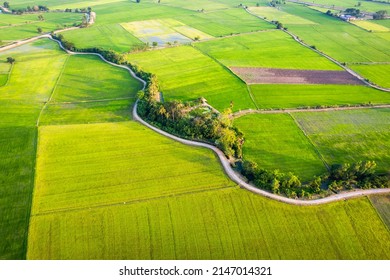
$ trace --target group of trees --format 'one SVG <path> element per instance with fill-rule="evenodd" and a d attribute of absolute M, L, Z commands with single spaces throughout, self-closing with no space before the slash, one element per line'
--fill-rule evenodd
<path fill-rule="evenodd" d="M 92 8 L 90 7 L 86 8 L 79 8 L 81 9 L 77 8 L 74 9 L 70 8 L 66 8 L 65 10 L 62 11 L 66 12 L 70 12 L 69 13 L 73 12 L 78 13 L 88 13 L 86 12 L 90 13 L 92 10 Z"/>
<path fill-rule="evenodd" d="M 380 10 L 373 14 L 373 19 L 378 20 L 385 19 L 387 15 L 387 11 L 385 10 Z"/>
<path fill-rule="evenodd" d="M 346 14 L 357 17 L 361 16 L 361 12 L 360 9 L 351 8 L 347 8 L 344 12 Z"/>
<path fill-rule="evenodd" d="M 281 0 L 272 0 L 269 4 L 273 7 L 277 7 L 279 5 L 286 4 L 286 2 Z M 259 6 L 258 4 L 257 6 Z"/>
<path fill-rule="evenodd" d="M 328 191 L 337 192 L 344 190 L 349 190 L 355 188 L 367 189 L 372 188 L 390 188 L 390 183 L 389 175 L 380 175 L 375 172 L 376 164 L 374 161 L 362 161 L 352 164 L 333 165 L 330 172 L 321 176 L 316 176 L 306 184 L 302 184 L 299 177 L 290 172 L 288 173 L 282 173 L 277 170 L 271 171 L 260 168 L 254 162 L 245 160 L 240 164 L 238 168 L 245 177 L 256 186 L 262 189 L 268 190 L 276 194 L 283 194 L 290 198 L 305 197 L 311 198 L 314 195 L 325 193 Z"/>
<path fill-rule="evenodd" d="M 25 8 L 13 9 L 11 10 L 13 14 L 17 14 L 19 15 L 27 12 L 31 13 L 36 12 L 45 12 L 49 11 L 49 8 L 47 6 L 41 5 L 36 5 L 32 6 L 28 6 Z"/>
<path fill-rule="evenodd" d="M 281 194 L 291 198 L 304 197 L 310 197 L 315 194 L 319 194 L 324 191 L 321 187 L 323 179 L 322 177 L 316 177 L 311 181 L 303 186 L 299 177 L 290 172 L 286 173 L 282 173 L 277 170 L 270 171 L 259 167 L 255 162 L 245 160 L 240 163 L 238 168 L 245 177 L 256 186 L 262 189 L 271 191 L 276 194 Z"/>
<path fill-rule="evenodd" d="M 144 92 L 140 92 L 139 97 L 138 113 L 145 119 L 151 123 L 170 133 L 189 139 L 204 141 L 215 145 L 219 148 L 229 157 L 236 157 L 241 158 L 242 154 L 243 133 L 233 126 L 232 121 L 229 117 L 230 109 L 221 114 L 213 111 L 202 105 L 202 98 L 194 102 L 184 103 L 180 101 L 159 102 L 160 93 L 157 78 L 152 74 L 148 80 L 148 84 Z"/>
<path fill-rule="evenodd" d="M 346 190 L 356 188 L 366 189 L 373 188 L 386 188 L 390 187 L 389 175 L 378 175 L 375 171 L 376 167 L 376 163 L 373 161 L 360 161 L 353 164 L 348 164 L 337 165 L 333 166 L 330 172 L 329 179 L 329 190 L 334 191 Z"/>
<path fill-rule="evenodd" d="M 16 60 L 12 57 L 7 57 L 7 62 L 11 64 L 14 64 Z"/>

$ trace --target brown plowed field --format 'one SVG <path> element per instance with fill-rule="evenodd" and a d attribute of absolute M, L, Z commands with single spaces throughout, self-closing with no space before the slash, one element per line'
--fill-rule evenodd
<path fill-rule="evenodd" d="M 231 67 L 231 70 L 241 78 L 248 84 L 338 84 L 359 85 L 364 83 L 352 75 L 345 71 L 308 70 L 295 70 L 289 69 L 267 68 L 236 67 Z"/>

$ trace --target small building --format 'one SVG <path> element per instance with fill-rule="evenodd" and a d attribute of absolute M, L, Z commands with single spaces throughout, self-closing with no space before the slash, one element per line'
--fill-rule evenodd
<path fill-rule="evenodd" d="M 356 20 L 356 17 L 351 15 L 346 14 L 342 14 L 339 16 L 341 20 L 347 21 Z"/>

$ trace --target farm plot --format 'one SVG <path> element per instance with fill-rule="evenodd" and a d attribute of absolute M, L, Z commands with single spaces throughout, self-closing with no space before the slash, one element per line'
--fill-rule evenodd
<path fill-rule="evenodd" d="M 40 127 L 36 181 L 32 214 L 40 214 L 66 210 L 135 202 L 163 196 L 168 196 L 219 188 L 231 187 L 235 184 L 225 177 L 215 155 L 210 151 L 188 147 L 161 136 L 134 122 L 123 122 L 119 123 L 57 126 Z"/>
<path fill-rule="evenodd" d="M 44 102 L 48 99 L 66 57 L 64 53 L 58 49 L 57 45 L 46 40 L 42 40 L 10 51 L 0 53 L 0 61 L 4 61 L 7 57 L 12 56 L 16 61 L 13 67 L 9 82 L 6 86 L 0 87 L 0 212 L 0 259 L 25 259 L 27 234 L 31 202 L 31 197 L 33 186 L 36 140 L 36 121 Z M 5 70 L 9 66 L 2 63 L 1 69 Z"/>
<path fill-rule="evenodd" d="M 390 118 L 389 109 L 365 109 L 363 110 L 342 111 L 307 113 L 295 113 L 293 114 L 310 139 L 311 139 L 325 159 L 329 164 L 352 163 L 361 160 L 373 160 L 377 163 L 379 171 L 387 172 L 390 167 L 390 155 L 388 152 L 390 149 Z"/>
<path fill-rule="evenodd" d="M 371 104 L 385 104 L 390 102 L 390 94 L 388 93 L 379 91 L 366 86 L 340 85 L 285 85 L 260 84 L 256 85 L 250 85 L 250 89 L 253 96 L 258 107 L 263 109 L 278 108 L 291 108 L 324 106 L 339 105 L 352 105 L 367 104 L 371 102 Z"/>
<path fill-rule="evenodd" d="M 243 146 L 243 153 L 244 159 L 251 160 L 257 163 L 259 167 L 270 170 L 278 169 L 282 172 L 292 172 L 304 180 L 310 180 L 316 175 L 320 175 L 326 172 L 324 164 L 312 145 L 290 116 L 286 114 L 258 114 L 244 116 L 234 120 L 235 125 L 244 132 L 245 138 L 245 142 Z"/>
<path fill-rule="evenodd" d="M 7 82 L 8 81 L 9 73 L 11 69 L 11 64 L 3 62 L 0 62 L 0 87 L 5 85 Z"/>
<path fill-rule="evenodd" d="M 387 5 L 383 5 L 383 3 L 373 2 L 369 1 L 361 3 L 359 6 L 357 6 L 359 2 L 358 0 L 317 0 L 312 2 L 316 4 L 321 4 L 331 6 L 335 6 L 339 8 L 345 8 L 343 9 L 350 8 L 354 8 L 358 7 L 362 11 L 375 12 L 379 10 L 387 10 L 388 6 Z M 390 10 L 387 11 L 390 12 Z"/>
<path fill-rule="evenodd" d="M 30 15 L 4 15 L 0 14 L 0 21 L 5 22 L 9 21 L 10 25 L 1 27 L 0 30 L 0 41 L 3 41 L 3 43 L 11 42 L 16 40 L 38 36 L 39 34 L 37 30 L 41 28 L 43 33 L 45 33 L 71 26 L 81 23 L 82 19 L 82 13 L 52 13 L 44 13 L 40 14 L 44 17 L 43 21 L 38 20 L 38 14 Z M 24 22 L 20 23 L 21 22 L 12 24 L 13 20 L 13 17 L 19 17 L 24 19 Z"/>
<path fill-rule="evenodd" d="M 244 80 L 248 84 L 350 84 L 352 85 L 363 84 L 363 82 L 345 71 L 308 70 L 292 70 L 288 69 L 266 68 L 238 67 L 231 67 L 232 71 Z"/>
<path fill-rule="evenodd" d="M 373 32 L 386 32 L 390 31 L 390 29 L 382 25 L 376 23 L 372 21 L 362 20 L 358 20 L 354 21 L 351 21 L 351 23 L 368 31 Z"/>
<path fill-rule="evenodd" d="M 206 12 L 217 10 L 226 9 L 230 7 L 227 4 L 220 1 L 204 0 L 191 1 L 171 0 L 166 0 L 161 2 L 161 4 L 166 5 L 178 7 L 195 11 L 203 10 Z"/>
<path fill-rule="evenodd" d="M 225 68 L 192 47 L 185 46 L 170 48 L 148 52 L 131 54 L 127 56 L 129 61 L 138 65 L 143 69 L 149 72 L 156 74 L 160 83 L 160 89 L 163 93 L 165 100 L 172 100 L 176 99 L 185 101 L 192 100 L 202 97 L 206 98 L 210 104 L 220 111 L 230 106 L 230 101 L 234 102 L 234 110 L 238 110 L 248 108 L 253 108 L 254 104 L 251 100 L 245 84 L 236 76 L 228 72 Z"/>
<path fill-rule="evenodd" d="M 300 45 L 292 39 L 289 35 L 277 30 L 272 30 L 265 32 L 261 32 L 232 37 L 219 40 L 196 43 L 196 47 L 219 61 L 223 64 L 229 67 L 257 67 L 297 69 L 328 70 L 341 70 L 341 68 L 332 62 L 309 49 Z"/>
<path fill-rule="evenodd" d="M 366 198 L 344 201 L 316 207 L 297 207 L 272 201 L 240 189 L 217 190 L 188 195 L 163 198 L 137 203 L 106 207 L 102 207 L 32 216 L 29 234 L 28 259 L 388 259 L 390 250 L 390 234 Z M 192 186 L 197 184 L 197 178 Z"/>
<path fill-rule="evenodd" d="M 389 29 L 390 29 L 390 19 L 387 19 L 383 20 L 373 20 L 372 22 L 379 25 L 383 26 Z"/>
<path fill-rule="evenodd" d="M 128 71 L 110 65 L 101 61 L 99 57 L 92 55 L 74 55 L 69 57 L 60 76 L 52 98 L 52 102 L 65 102 L 113 99 L 135 97 L 136 92 L 142 88 L 140 82 L 132 78 Z"/>
<path fill-rule="evenodd" d="M 314 45 L 319 50 L 331 56 L 341 62 L 385 62 L 390 61 L 390 57 L 389 40 L 380 36 L 383 33 L 376 33 L 368 32 L 351 24 L 342 21 L 336 18 L 331 17 L 319 12 L 303 6 L 290 4 L 285 7 L 286 11 L 298 15 L 307 19 L 319 23 L 316 25 L 289 25 L 288 28 L 302 40 L 309 45 Z"/>
<path fill-rule="evenodd" d="M 250 15 L 242 9 L 228 9 L 224 10 L 220 10 L 204 13 L 198 13 L 182 16 L 178 15 L 179 20 L 184 23 L 213 36 L 217 37 L 248 32 L 252 32 L 261 30 L 272 29 L 274 28 L 274 26 L 264 21 L 262 21 Z"/>
<path fill-rule="evenodd" d="M 370 200 L 374 206 L 384 222 L 390 230 L 390 195 L 374 195 L 369 197 Z"/>
<path fill-rule="evenodd" d="M 134 98 L 119 100 L 107 101 L 87 102 L 53 103 L 54 102 L 49 103 L 42 113 L 40 120 L 40 125 L 73 124 L 93 123 L 114 122 L 127 121 L 132 119 L 132 108 L 135 100 L 135 96 Z"/>
<path fill-rule="evenodd" d="M 153 42 L 157 42 L 160 46 L 164 46 L 168 43 L 188 43 L 197 38 L 202 39 L 206 39 L 211 38 L 211 36 L 193 28 L 187 26 L 180 22 L 173 19 L 152 20 L 122 23 L 122 27 L 133 34 L 141 40 L 146 43 L 152 44 Z"/>
<path fill-rule="evenodd" d="M 136 46 L 144 43 L 126 30 L 119 24 L 106 24 L 104 25 L 94 25 L 86 29 L 86 28 L 79 29 L 68 31 L 63 34 L 67 41 L 74 42 L 77 48 L 81 48 L 100 47 L 106 49 L 111 49 L 120 52 L 127 52 Z"/>
<path fill-rule="evenodd" d="M 316 24 L 318 24 L 314 22 L 304 18 L 291 14 L 280 9 L 279 9 L 272 7 L 250 7 L 249 10 L 252 13 L 260 16 L 265 18 L 270 21 L 278 21 L 283 23 L 284 24 L 300 24 L 305 25 Z"/>
<path fill-rule="evenodd" d="M 372 82 L 383 87 L 385 87 L 390 88 L 390 81 L 389 77 L 390 71 L 390 61 L 389 64 L 373 64 L 369 65 L 359 64 L 354 65 L 354 64 L 349 65 L 350 68 L 371 81 Z"/>

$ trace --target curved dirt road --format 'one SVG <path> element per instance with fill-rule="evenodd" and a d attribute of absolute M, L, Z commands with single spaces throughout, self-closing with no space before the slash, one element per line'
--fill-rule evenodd
<path fill-rule="evenodd" d="M 183 139 L 170 134 L 155 127 L 146 122 L 138 115 L 137 111 L 138 99 L 133 108 L 133 119 L 139 122 L 145 126 L 164 136 L 184 144 L 196 147 L 203 147 L 212 150 L 218 157 L 227 176 L 241 187 L 246 189 L 254 193 L 282 202 L 295 205 L 316 205 L 328 203 L 373 194 L 381 194 L 390 193 L 390 188 L 383 189 L 355 190 L 338 194 L 323 198 L 310 200 L 303 200 L 293 199 L 277 195 L 257 188 L 244 181 L 232 168 L 229 161 L 225 156 L 223 152 L 216 147 L 209 144 Z M 89 53 L 73 52 L 65 49 L 59 41 L 54 39 L 50 35 L 46 34 L 45 35 L 39 36 L 35 40 L 42 38 L 48 38 L 58 43 L 61 48 L 68 53 L 74 55 L 95 55 L 99 57 L 108 64 L 127 70 L 131 75 L 131 76 L 139 81 L 143 84 L 143 90 L 146 86 L 146 82 L 140 78 L 128 67 L 123 65 L 119 65 L 108 61 L 101 55 L 97 53 Z"/>

